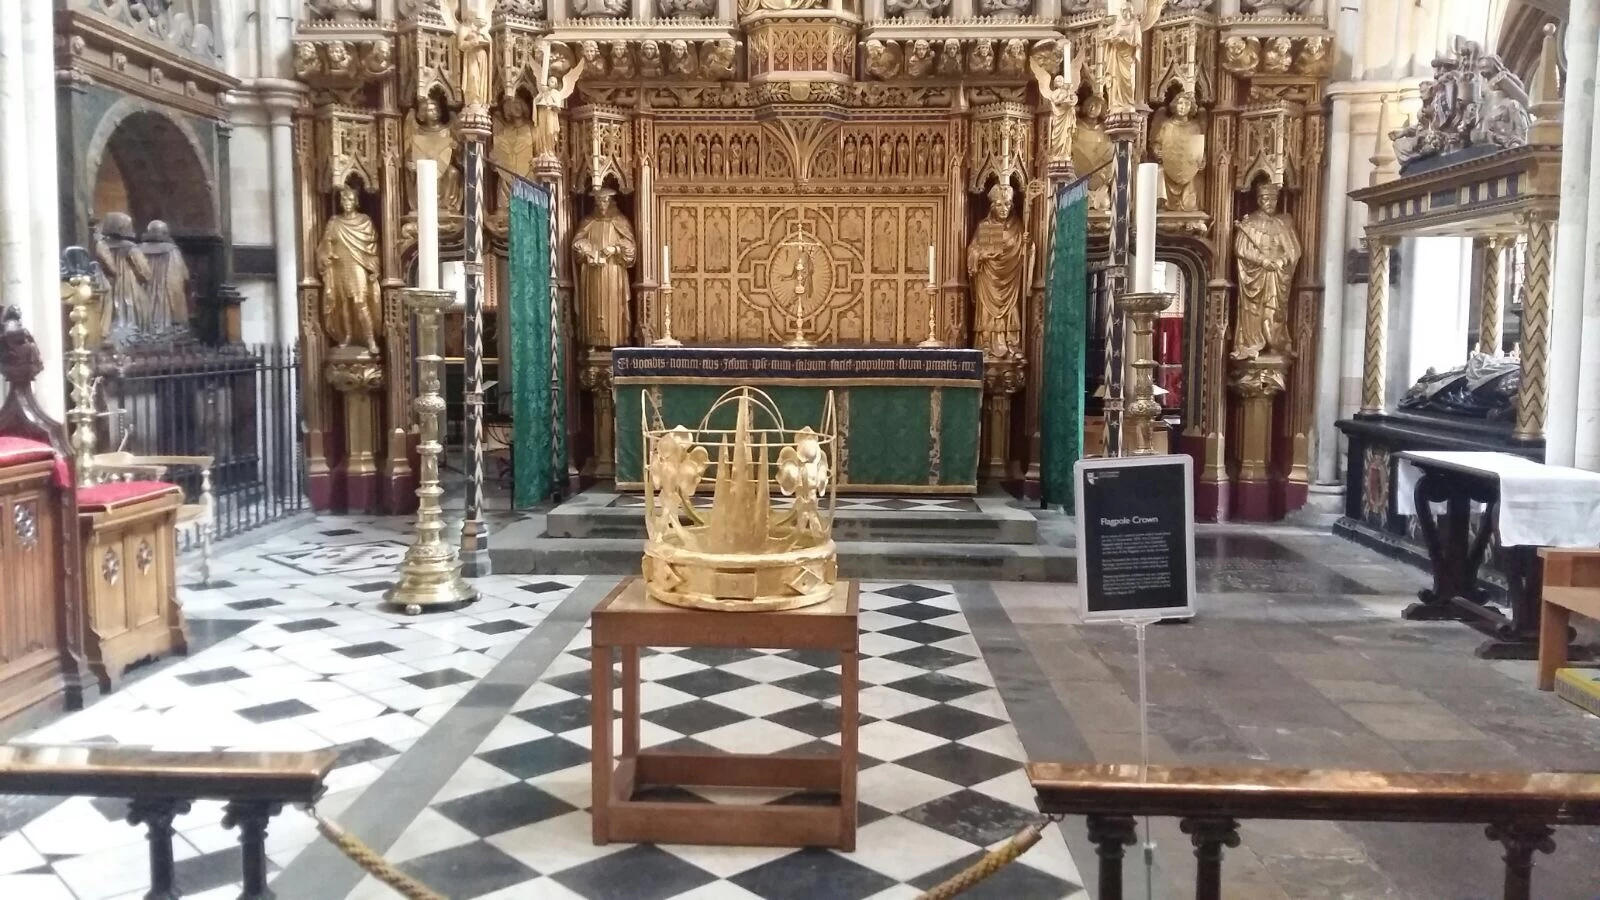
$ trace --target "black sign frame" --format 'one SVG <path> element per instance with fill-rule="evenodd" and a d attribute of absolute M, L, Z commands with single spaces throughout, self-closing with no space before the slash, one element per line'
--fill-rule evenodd
<path fill-rule="evenodd" d="M 1193 459 L 1185 454 L 1081 459 L 1075 465 L 1077 561 L 1081 619 L 1086 622 L 1186 618 L 1195 616 L 1195 575 Z M 1106 550 L 1103 539 L 1106 529 L 1137 527 L 1166 535 L 1164 570 L 1169 576 L 1169 586 L 1128 589 L 1136 595 L 1132 603 L 1106 604 L 1103 589 Z M 1121 556 L 1136 558 L 1140 543 L 1130 540 Z M 1134 563 L 1135 570 L 1148 572 L 1159 569 Z"/>

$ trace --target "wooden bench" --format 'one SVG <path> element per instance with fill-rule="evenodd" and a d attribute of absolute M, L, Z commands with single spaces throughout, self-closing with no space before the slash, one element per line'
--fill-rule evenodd
<path fill-rule="evenodd" d="M 1567 663 L 1571 613 L 1600 620 L 1600 550 L 1543 548 L 1538 552 L 1543 561 L 1544 573 L 1539 632 L 1538 663 L 1538 689 L 1544 691 L 1553 691 L 1556 671 Z"/>

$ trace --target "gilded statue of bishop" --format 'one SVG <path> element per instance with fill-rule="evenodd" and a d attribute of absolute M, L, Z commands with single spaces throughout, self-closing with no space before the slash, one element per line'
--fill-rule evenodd
<path fill-rule="evenodd" d="M 1020 301 L 1025 282 L 1025 237 L 1022 222 L 1013 215 L 1015 189 L 1002 181 L 989 190 L 990 205 L 986 218 L 979 223 L 967 251 L 967 267 L 975 303 L 974 343 L 988 359 L 1012 359 L 1020 356 L 1022 317 Z"/>
<path fill-rule="evenodd" d="M 356 189 L 348 185 L 341 188 L 338 195 L 339 213 L 328 220 L 316 250 L 316 268 L 322 282 L 323 320 L 326 333 L 340 347 L 348 347 L 354 342 L 366 347 L 373 355 L 377 355 L 376 326 L 380 295 L 377 232 L 370 217 L 359 210 Z"/>
<path fill-rule="evenodd" d="M 602 187 L 594 192 L 595 209 L 576 229 L 572 244 L 576 266 L 581 339 L 586 347 L 606 349 L 628 345 L 630 336 L 629 300 L 631 290 L 629 270 L 636 260 L 637 246 L 631 225 L 615 206 L 613 190 Z"/>
<path fill-rule="evenodd" d="M 1240 220 L 1236 225 L 1235 252 L 1238 262 L 1239 297 L 1237 322 L 1232 359 L 1250 361 L 1273 351 L 1286 356 L 1294 354 L 1287 326 L 1288 307 L 1295 269 L 1302 253 L 1302 248 L 1289 215 L 1279 210 L 1281 185 L 1264 176 L 1256 184 L 1257 209 Z"/>

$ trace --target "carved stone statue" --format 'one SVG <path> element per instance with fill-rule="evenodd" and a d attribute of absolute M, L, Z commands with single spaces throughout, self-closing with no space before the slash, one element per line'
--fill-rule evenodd
<path fill-rule="evenodd" d="M 354 187 L 344 186 L 338 193 L 339 212 L 327 222 L 317 248 L 316 267 L 322 282 L 322 307 L 324 330 L 341 348 L 357 341 L 377 356 L 376 326 L 380 295 L 378 244 L 377 233 L 372 220 L 358 209 L 358 196 Z"/>
<path fill-rule="evenodd" d="M 465 110 L 484 115 L 488 115 L 491 78 L 490 55 L 492 40 L 489 30 L 490 18 L 483 0 L 461 0 L 460 17 L 455 16 L 455 0 L 443 0 L 439 7 L 442 16 L 456 34 L 456 45 L 462 59 L 460 82 Z"/>
<path fill-rule="evenodd" d="M 1013 214 L 1014 188 L 1002 182 L 989 191 L 990 206 L 986 218 L 979 223 L 967 251 L 967 267 L 974 300 L 974 345 L 984 352 L 986 358 L 1009 359 L 1020 356 L 1022 319 L 1020 301 L 1025 284 L 1025 243 L 1023 225 Z"/>
<path fill-rule="evenodd" d="M 1135 0 L 1120 0 L 1115 19 L 1105 33 L 1106 85 L 1108 109 L 1112 114 L 1133 112 L 1138 108 L 1137 79 L 1145 32 L 1153 26 L 1161 14 L 1165 0 L 1143 0 L 1143 16 L 1137 14 L 1134 6 Z"/>
<path fill-rule="evenodd" d="M 1502 149 L 1526 145 L 1532 121 L 1529 111 L 1530 98 L 1521 80 L 1507 69 L 1499 57 L 1486 54 L 1479 59 L 1479 73 L 1484 80 L 1487 89 L 1476 125 L 1470 133 L 1471 144 L 1490 145 Z"/>
<path fill-rule="evenodd" d="M 716 81 L 733 78 L 735 66 L 735 59 L 739 44 L 734 39 L 721 39 L 713 42 L 709 41 L 701 45 L 700 68 L 700 78 Z"/>
<path fill-rule="evenodd" d="M 1236 223 L 1235 250 L 1238 265 L 1239 301 L 1232 359 L 1250 360 L 1272 351 L 1287 356 L 1294 354 L 1287 326 L 1287 318 L 1294 273 L 1302 252 L 1291 217 L 1279 210 L 1280 185 L 1264 178 L 1256 184 L 1257 209 Z"/>
<path fill-rule="evenodd" d="M 181 249 L 172 241 L 168 225 L 163 220 L 153 220 L 148 223 L 139 250 L 149 263 L 150 273 L 144 314 L 139 324 L 140 330 L 150 334 L 188 331 L 190 316 L 189 282 L 190 274 Z"/>
<path fill-rule="evenodd" d="M 715 11 L 715 3 L 710 0 L 659 0 L 660 12 L 664 18 L 709 18 L 713 16 Z"/>
<path fill-rule="evenodd" d="M 1531 124 L 1528 95 L 1522 82 L 1495 55 L 1484 53 L 1479 43 L 1458 37 L 1451 55 L 1433 59 L 1433 77 L 1423 82 L 1419 88 L 1422 102 L 1415 122 L 1389 134 L 1397 159 L 1403 168 L 1416 161 L 1474 148 L 1487 152 L 1526 145 Z"/>
<path fill-rule="evenodd" d="M 147 286 L 151 275 L 150 265 L 136 242 L 131 216 L 122 212 L 110 212 L 101 223 L 95 236 L 95 255 L 109 288 L 102 302 L 98 332 L 102 339 L 117 339 L 137 332 L 141 314 L 146 305 Z"/>
<path fill-rule="evenodd" d="M 1030 60 L 1030 66 L 1041 96 L 1051 108 L 1048 130 L 1048 162 L 1071 161 L 1073 153 L 1073 144 L 1077 121 L 1078 93 L 1075 86 L 1065 77 L 1059 74 L 1052 76 L 1038 60 Z"/>
<path fill-rule="evenodd" d="M 919 38 L 912 41 L 906 55 L 905 66 L 905 71 L 908 76 L 918 78 L 925 76 L 934 69 L 935 57 L 932 43 L 927 39 Z"/>
<path fill-rule="evenodd" d="M 1193 94 L 1185 91 L 1178 94 L 1171 103 L 1168 118 L 1159 126 L 1152 142 L 1155 159 L 1160 163 L 1166 190 L 1165 207 L 1177 211 L 1195 211 L 1199 209 L 1197 183 L 1198 175 L 1204 169 L 1206 141 L 1203 127 L 1196 120 L 1197 105 Z"/>
<path fill-rule="evenodd" d="M 559 158 L 561 117 L 560 111 L 575 90 L 576 83 L 585 69 L 585 62 L 580 58 L 577 64 L 560 79 L 552 76 L 536 97 L 535 120 L 533 130 L 533 149 L 538 158 Z M 545 53 L 549 53 L 549 45 L 545 44 Z"/>
<path fill-rule="evenodd" d="M 637 249 L 634 233 L 628 221 L 614 205 L 614 191 L 604 188 L 595 192 L 595 210 L 575 230 L 572 246 L 577 272 L 578 299 L 581 324 L 580 337 L 586 347 L 611 348 L 628 345 L 630 336 L 629 300 L 631 291 L 629 270 L 635 261 Z"/>
<path fill-rule="evenodd" d="M 414 194 L 416 160 L 431 159 L 436 163 L 438 175 L 438 202 L 442 215 L 458 214 L 463 204 L 461 173 L 454 165 L 455 136 L 449 126 L 442 121 L 439 103 L 431 95 L 422 100 L 405 121 L 405 143 L 411 150 L 405 164 L 411 176 L 406 179 L 405 189 L 408 195 Z M 416 210 L 417 198 L 409 195 L 408 208 Z"/>
<path fill-rule="evenodd" d="M 375 8 L 375 0 L 308 0 L 307 6 L 315 17 L 329 19 L 340 22 L 357 21 L 364 18 L 372 18 Z"/>
<path fill-rule="evenodd" d="M 1514 420 L 1520 387 L 1520 360 L 1515 357 L 1498 357 L 1475 352 L 1470 354 L 1465 365 L 1441 373 L 1431 367 L 1407 392 L 1399 402 L 1399 409 L 1420 410 L 1495 421 Z"/>
<path fill-rule="evenodd" d="M 1089 205 L 1090 211 L 1105 212 L 1110 209 L 1109 189 L 1113 172 L 1108 164 L 1114 156 L 1114 146 L 1104 130 L 1102 122 L 1105 101 L 1095 95 L 1089 95 L 1082 104 L 1082 113 L 1073 130 L 1072 155 L 1074 170 L 1078 177 L 1088 177 Z"/>
<path fill-rule="evenodd" d="M 1033 9 L 1033 0 L 977 0 L 977 7 L 980 15 L 1026 15 L 1031 13 Z"/>
<path fill-rule="evenodd" d="M 501 105 L 501 114 L 496 115 L 490 159 L 496 166 L 531 180 L 534 157 L 534 129 L 525 99 L 519 94 L 504 99 Z M 503 173 L 498 173 L 497 209 L 503 214 L 509 211 L 512 179 Z"/>
<path fill-rule="evenodd" d="M 582 18 L 619 18 L 625 16 L 629 11 L 630 5 L 627 0 L 574 0 L 572 7 L 573 15 Z"/>
<path fill-rule="evenodd" d="M 948 6 L 948 0 L 885 0 L 885 10 L 889 16 L 913 19 L 925 19 L 930 17 L 944 14 Z"/>

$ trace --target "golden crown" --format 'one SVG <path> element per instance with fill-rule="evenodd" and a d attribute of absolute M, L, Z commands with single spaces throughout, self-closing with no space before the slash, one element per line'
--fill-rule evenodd
<path fill-rule="evenodd" d="M 773 400 L 761 390 L 740 386 L 721 395 L 694 429 L 664 426 L 660 405 L 646 390 L 642 406 L 649 410 L 643 431 L 647 465 L 644 496 L 647 537 L 642 569 L 649 597 L 681 607 L 725 611 L 765 611 L 799 608 L 828 600 L 837 577 L 836 549 L 831 535 L 836 499 L 828 456 L 838 438 L 833 393 L 826 394 L 819 430 L 787 428 Z M 695 499 L 707 482 L 713 485 L 709 510 L 696 506 Z M 772 483 L 791 502 L 787 509 L 774 508 Z M 733 427 L 714 427 L 732 415 Z M 709 447 L 718 453 L 713 469 Z"/>

